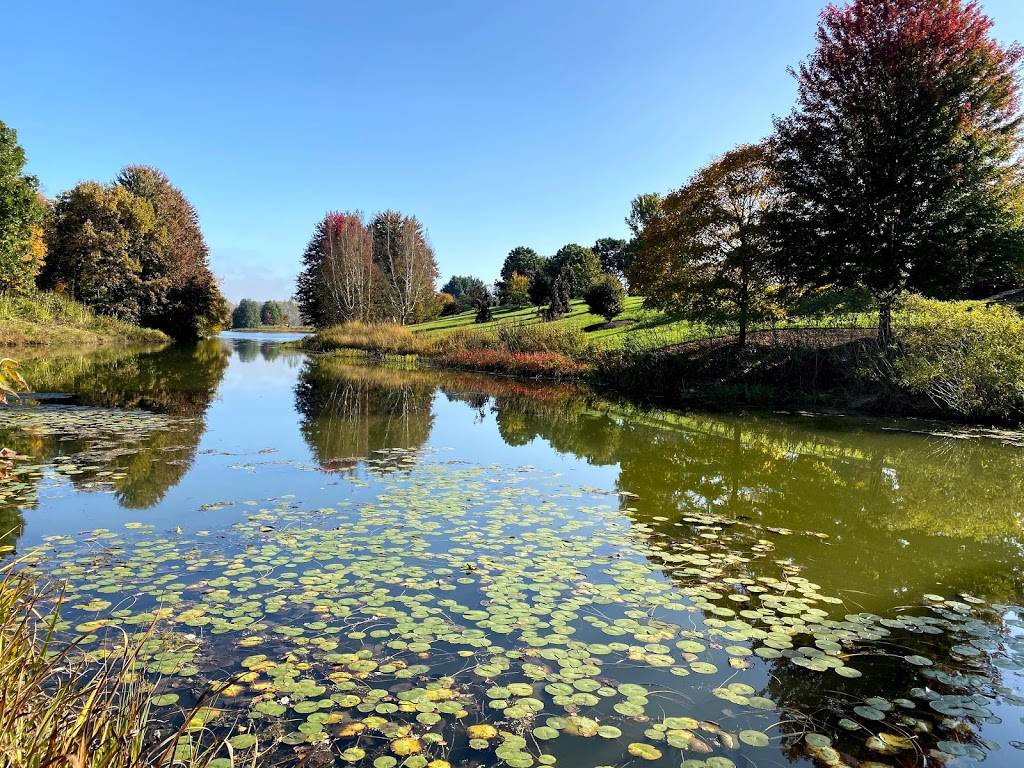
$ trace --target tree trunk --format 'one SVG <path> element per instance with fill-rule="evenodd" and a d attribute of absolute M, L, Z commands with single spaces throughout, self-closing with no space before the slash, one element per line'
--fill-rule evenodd
<path fill-rule="evenodd" d="M 877 340 L 879 345 L 884 349 L 888 349 L 893 345 L 892 322 L 892 312 L 893 300 L 889 297 L 880 298 L 878 330 Z"/>

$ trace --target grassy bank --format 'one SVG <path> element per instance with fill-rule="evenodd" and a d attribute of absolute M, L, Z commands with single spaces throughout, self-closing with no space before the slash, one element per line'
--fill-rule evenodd
<path fill-rule="evenodd" d="M 0 297 L 0 348 L 43 346 L 97 347 L 115 344 L 156 344 L 168 342 L 169 338 L 161 331 L 144 328 L 97 314 L 83 305 L 52 293 L 43 292 L 27 297 Z"/>
<path fill-rule="evenodd" d="M 916 414 L 985 422 L 1016 423 L 1024 421 L 1024 321 L 1012 308 L 976 302 L 937 302 L 911 297 L 896 314 L 897 345 L 885 351 L 878 346 L 869 316 L 859 315 L 812 320 L 801 318 L 750 331 L 746 347 L 739 348 L 730 328 L 709 328 L 644 311 L 633 298 L 624 321 L 608 324 L 575 302 L 570 314 L 554 322 L 543 322 L 533 309 L 498 310 L 490 323 L 475 324 L 471 312 L 410 327 L 349 323 L 321 330 L 300 344 L 313 351 L 356 349 L 375 357 L 414 354 L 446 367 L 552 379 L 583 379 L 632 398 L 655 399 L 669 405 L 694 402 L 704 406 L 825 407 L 894 414 Z"/>

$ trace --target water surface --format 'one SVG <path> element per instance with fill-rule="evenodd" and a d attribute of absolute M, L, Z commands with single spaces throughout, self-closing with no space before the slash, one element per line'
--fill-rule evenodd
<path fill-rule="evenodd" d="M 22 453 L 14 480 L 0 485 L 0 519 L 7 555 L 69 584 L 65 631 L 89 634 L 88 647 L 100 649 L 120 638 L 112 626 L 138 633 L 157 622 L 145 653 L 164 717 L 174 720 L 211 684 L 223 693 L 198 719 L 248 750 L 253 741 L 283 760 L 419 768 L 440 760 L 456 765 L 674 766 L 720 768 L 787 764 L 1017 766 L 1024 760 L 1021 517 L 1024 512 L 1024 448 L 1019 434 L 973 432 L 927 423 L 786 414 L 733 416 L 641 410 L 608 402 L 582 389 L 442 372 L 370 366 L 288 350 L 281 334 L 235 334 L 193 346 L 27 362 L 27 377 L 46 396 L 0 411 L 0 442 Z"/>

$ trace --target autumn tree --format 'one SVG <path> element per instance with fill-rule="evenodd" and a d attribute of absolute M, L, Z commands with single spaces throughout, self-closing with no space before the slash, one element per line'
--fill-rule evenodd
<path fill-rule="evenodd" d="M 0 296 L 28 292 L 33 288 L 36 275 L 43 263 L 45 252 L 42 228 L 45 206 L 39 193 L 37 179 L 24 173 L 25 153 L 18 143 L 16 131 L 0 121 Z"/>
<path fill-rule="evenodd" d="M 778 203 L 778 193 L 773 180 L 769 150 L 762 144 L 741 146 L 725 154 L 694 175 L 686 185 L 665 197 L 659 215 L 643 230 L 630 276 L 630 285 L 645 298 L 645 304 L 696 320 L 734 321 L 739 325 L 738 345 L 745 345 L 748 322 L 774 313 L 777 284 L 773 274 L 774 257 L 766 216 Z"/>
<path fill-rule="evenodd" d="M 153 293 L 164 289 L 164 285 L 146 286 L 143 279 L 143 263 L 155 249 L 164 248 L 164 236 L 157 228 L 152 204 L 119 185 L 104 185 L 89 180 L 58 196 L 54 203 L 47 239 L 47 258 L 39 276 L 40 287 L 61 290 L 101 313 L 136 323 L 141 319 L 144 305 L 150 305 Z"/>
<path fill-rule="evenodd" d="M 1019 150 L 1020 131 L 1018 71 L 1022 53 L 1018 45 L 1002 46 L 991 34 L 992 23 L 977 3 L 958 0 L 858 0 L 824 8 L 816 34 L 817 49 L 796 71 L 799 104 L 789 116 L 776 121 L 777 179 L 784 192 L 783 204 L 773 217 L 786 269 L 804 282 L 865 287 L 879 304 L 879 341 L 890 343 L 892 305 L 909 289 L 940 297 L 987 292 L 1008 282 L 1022 257 Z"/>
<path fill-rule="evenodd" d="M 351 320 L 376 321 L 379 310 L 379 292 L 382 287 L 382 277 L 374 260 L 372 235 L 360 212 L 339 213 L 331 212 L 319 222 L 303 256 L 303 269 L 298 278 L 297 298 L 303 315 L 320 327 Z"/>
<path fill-rule="evenodd" d="M 148 166 L 135 165 L 124 168 L 117 177 L 116 184 L 150 204 L 153 208 L 155 236 L 148 241 L 151 247 L 140 255 L 141 277 L 144 294 L 140 298 L 140 322 L 144 325 L 161 329 L 175 338 L 196 338 L 215 332 L 226 323 L 226 304 L 209 264 L 209 251 L 199 223 L 198 213 L 182 192 L 174 186 L 162 171 Z"/>
<path fill-rule="evenodd" d="M 526 276 L 514 271 L 509 277 L 498 284 L 498 294 L 499 304 L 516 307 L 529 305 L 531 301 L 530 292 L 530 279 Z"/>
<path fill-rule="evenodd" d="M 462 311 L 470 309 L 473 305 L 473 295 L 486 287 L 482 279 L 467 275 L 453 275 L 442 287 L 442 292 L 451 295 L 455 300 Z"/>
<path fill-rule="evenodd" d="M 370 225 L 373 249 L 373 260 L 380 271 L 382 279 L 381 301 L 384 315 L 401 324 L 415 322 L 428 312 L 433 301 L 438 270 L 434 252 L 427 241 L 423 226 L 415 217 L 405 216 L 395 211 L 386 211 L 376 215 Z"/>

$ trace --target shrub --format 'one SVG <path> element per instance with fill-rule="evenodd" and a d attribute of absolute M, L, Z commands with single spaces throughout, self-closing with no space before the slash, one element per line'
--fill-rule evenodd
<path fill-rule="evenodd" d="M 436 302 L 439 309 L 436 316 L 445 317 L 455 315 L 463 311 L 463 307 L 459 303 L 450 293 L 442 292 L 436 296 Z"/>
<path fill-rule="evenodd" d="M 1024 420 L 1024 319 L 1008 307 L 968 301 L 944 302 L 911 297 L 897 319 L 904 327 L 899 334 L 901 354 L 895 362 L 895 374 L 898 384 L 916 394 L 924 394 L 939 406 L 967 418 L 1006 420 Z"/>
<path fill-rule="evenodd" d="M 622 313 L 624 307 L 625 291 L 620 281 L 611 274 L 602 274 L 594 280 L 584 293 L 583 297 L 591 313 L 604 317 L 609 322 L 616 316 Z"/>
<path fill-rule="evenodd" d="M 588 368 L 585 364 L 574 360 L 563 354 L 555 352 L 524 352 L 514 353 L 500 349 L 477 348 L 458 350 L 443 356 L 444 363 L 451 366 L 521 376 L 538 377 L 559 379 L 564 378 L 572 378 L 582 375 Z"/>

